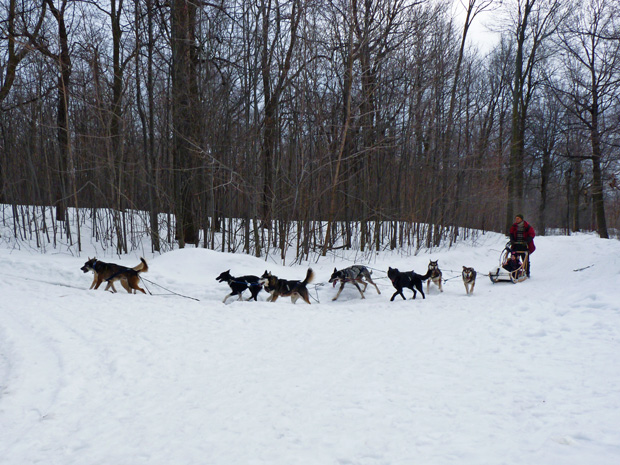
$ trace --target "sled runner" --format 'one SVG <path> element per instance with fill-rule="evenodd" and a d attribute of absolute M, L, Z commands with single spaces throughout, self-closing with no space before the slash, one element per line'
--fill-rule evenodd
<path fill-rule="evenodd" d="M 489 272 L 489 277 L 492 283 L 503 282 L 509 282 L 516 283 L 521 282 L 527 279 L 527 267 L 529 256 L 527 251 L 515 253 L 512 249 L 510 241 L 508 242 L 505 248 L 500 255 L 499 266 Z"/>

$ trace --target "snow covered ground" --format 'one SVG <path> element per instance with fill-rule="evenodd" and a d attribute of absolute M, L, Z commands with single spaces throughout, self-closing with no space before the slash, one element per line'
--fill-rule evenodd
<path fill-rule="evenodd" d="M 0 249 L 0 464 L 101 465 L 297 465 L 437 465 L 448 464 L 471 465 L 614 465 L 620 463 L 620 242 L 586 235 L 537 238 L 530 281 L 492 284 L 485 274 L 496 265 L 506 238 L 488 233 L 473 242 L 410 257 L 397 253 L 381 253 L 369 264 L 382 293 L 369 286 L 364 301 L 354 287 L 347 286 L 336 303 L 331 300 L 338 289 L 326 284 L 333 268 L 352 265 L 352 260 L 326 258 L 311 264 L 316 274 L 311 305 L 282 298 L 271 304 L 261 292 L 258 302 L 221 301 L 230 289 L 214 278 L 228 268 L 233 275 L 272 273 L 288 279 L 302 279 L 309 264 L 286 267 L 253 257 L 192 248 L 146 257 L 151 269 L 144 277 L 151 296 L 88 290 L 93 276 L 79 271 L 89 252 L 76 256 L 57 249 L 41 254 L 29 248 Z M 446 280 L 442 294 L 433 286 L 425 299 L 389 301 L 394 291 L 386 277 L 387 266 L 424 273 L 430 258 L 438 259 Z M 463 265 L 474 266 L 479 273 L 474 295 L 467 297 L 459 274 Z M 130 266 L 138 264 L 138 255 L 100 258 Z"/>

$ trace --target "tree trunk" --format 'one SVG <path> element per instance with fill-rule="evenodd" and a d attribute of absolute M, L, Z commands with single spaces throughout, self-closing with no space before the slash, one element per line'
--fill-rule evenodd
<path fill-rule="evenodd" d="M 60 50 L 58 55 L 53 56 L 57 61 L 57 65 L 59 70 L 57 96 L 57 136 L 59 148 L 57 180 L 55 196 L 56 216 L 57 221 L 66 221 L 66 203 L 68 192 L 71 190 L 66 178 L 74 175 L 71 157 L 71 143 L 68 123 L 69 91 L 71 72 L 71 61 L 69 50 L 68 36 L 65 23 L 64 13 L 67 4 L 66 0 L 62 2 L 60 9 L 56 8 L 52 0 L 45 0 L 58 25 L 58 35 Z"/>
<path fill-rule="evenodd" d="M 194 212 L 192 187 L 194 179 L 195 155 L 199 132 L 197 128 L 200 119 L 197 111 L 199 99 L 197 88 L 194 53 L 195 41 L 196 3 L 190 0 L 175 0 L 171 2 L 172 16 L 171 22 L 172 58 L 172 109 L 173 143 L 174 200 L 176 220 L 175 236 L 181 249 L 188 243 L 198 244 L 199 231 Z"/>
<path fill-rule="evenodd" d="M 592 118 L 590 132 L 592 151 L 593 176 L 592 181 L 592 196 L 593 204 L 597 225 L 597 230 L 601 238 L 609 239 L 606 223 L 604 203 L 604 196 L 601 163 L 602 155 L 601 143 L 599 129 L 599 107 L 597 81 L 594 69 L 591 70 L 592 82 L 592 99 L 591 114 Z"/>

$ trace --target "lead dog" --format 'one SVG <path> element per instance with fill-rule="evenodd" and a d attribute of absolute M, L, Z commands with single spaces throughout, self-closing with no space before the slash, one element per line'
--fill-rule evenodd
<path fill-rule="evenodd" d="M 103 281 L 107 282 L 105 290 L 110 290 L 117 293 L 113 283 L 119 281 L 128 293 L 138 290 L 146 294 L 144 290 L 138 286 L 139 278 L 139 273 L 148 271 L 148 266 L 144 258 L 140 258 L 141 263 L 132 268 L 112 263 L 103 262 L 94 258 L 90 258 L 80 269 L 85 273 L 93 270 L 94 276 L 90 289 L 98 289 Z"/>
<path fill-rule="evenodd" d="M 335 301 L 339 296 L 347 282 L 353 283 L 361 294 L 361 298 L 364 299 L 364 293 L 366 290 L 368 283 L 374 285 L 378 293 L 381 294 L 380 290 L 371 278 L 371 273 L 364 265 L 355 265 L 339 270 L 335 268 L 328 282 L 333 284 L 334 288 L 339 281 L 341 284 L 339 290 L 336 295 L 332 300 Z M 358 284 L 358 283 L 364 285 L 363 291 Z"/>
<path fill-rule="evenodd" d="M 275 302 L 279 296 L 285 297 L 291 297 L 291 300 L 294 304 L 300 296 L 306 303 L 310 304 L 309 295 L 306 285 L 315 277 L 312 269 L 308 269 L 305 279 L 303 281 L 295 280 L 288 280 L 280 279 L 267 271 L 261 277 L 260 282 L 264 287 L 265 291 L 271 294 L 267 301 Z"/>
<path fill-rule="evenodd" d="M 248 288 L 252 295 L 247 300 L 253 299 L 257 302 L 257 296 L 263 287 L 260 281 L 260 277 L 249 275 L 238 277 L 234 277 L 230 274 L 230 270 L 227 271 L 223 272 L 215 279 L 220 282 L 227 282 L 232 292 L 224 298 L 223 303 L 225 303 L 228 298 L 235 295 L 239 295 L 239 300 L 242 300 L 242 293 Z"/>
<path fill-rule="evenodd" d="M 476 276 L 477 274 L 473 267 L 469 267 L 463 266 L 462 276 L 467 295 L 473 294 L 475 284 Z"/>
<path fill-rule="evenodd" d="M 423 291 L 423 276 L 418 274 L 413 271 L 407 272 L 400 272 L 398 269 L 389 267 L 388 270 L 388 276 L 396 290 L 390 300 L 393 301 L 397 295 L 400 295 L 405 301 L 406 299 L 403 293 L 403 288 L 408 288 L 413 291 L 413 295 L 412 299 L 415 299 L 417 294 L 416 289 L 421 293 L 425 300 L 425 295 Z"/>

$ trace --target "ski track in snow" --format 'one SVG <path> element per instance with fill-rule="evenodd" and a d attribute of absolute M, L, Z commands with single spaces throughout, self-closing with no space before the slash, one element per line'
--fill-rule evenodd
<path fill-rule="evenodd" d="M 363 301 L 355 287 L 347 285 L 336 303 L 330 300 L 338 290 L 325 283 L 334 267 L 341 268 L 353 263 L 327 259 L 311 265 L 317 274 L 311 306 L 283 298 L 270 304 L 262 292 L 258 302 L 221 301 L 230 289 L 214 277 L 230 267 L 232 275 L 261 274 L 266 269 L 286 279 L 302 279 L 307 266 L 284 267 L 246 256 L 190 248 L 148 258 L 150 271 L 143 277 L 197 301 L 170 294 L 147 282 L 153 296 L 87 290 L 93 277 L 78 270 L 87 257 L 0 250 L 0 464 L 119 465 L 148 464 L 338 464 L 460 464 L 619 464 L 620 460 L 620 351 L 620 243 L 585 235 L 537 238 L 531 279 L 516 285 L 505 283 L 492 284 L 485 274 L 494 267 L 505 240 L 503 236 L 489 235 L 476 243 L 409 257 L 383 253 L 370 265 L 382 295 L 369 286 Z M 387 266 L 424 273 L 429 259 L 438 259 L 447 281 L 442 294 L 432 285 L 426 297 L 389 301 L 394 290 L 385 277 Z M 463 265 L 474 266 L 479 274 L 474 294 L 467 297 L 458 273 Z M 138 257 L 124 257 L 113 261 L 133 267 Z"/>

